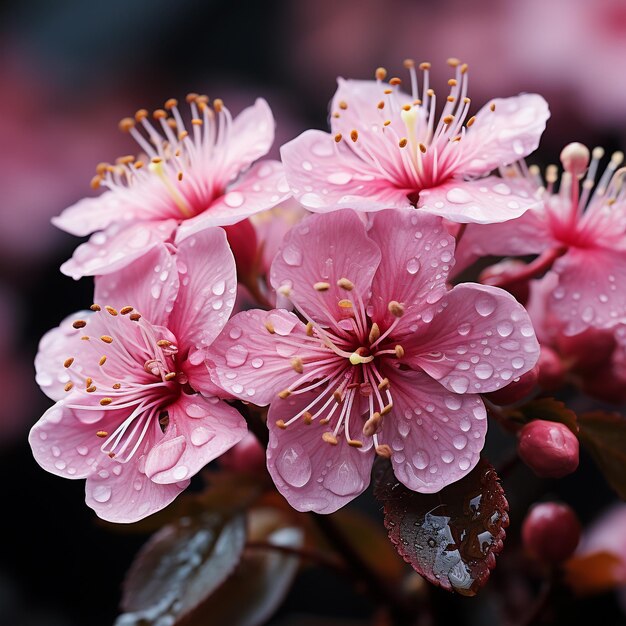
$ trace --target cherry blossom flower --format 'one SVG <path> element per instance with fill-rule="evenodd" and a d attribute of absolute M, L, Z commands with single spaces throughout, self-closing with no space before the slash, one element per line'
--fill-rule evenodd
<path fill-rule="evenodd" d="M 393 77 L 385 84 L 386 70 L 378 68 L 376 81 L 348 80 L 340 79 L 331 106 L 331 134 L 310 129 L 284 146 L 281 153 L 288 182 L 296 198 L 310 211 L 325 212 L 342 206 L 367 211 L 413 206 L 460 223 L 488 223 L 505 221 L 520 216 L 538 201 L 522 189 L 516 194 L 498 177 L 485 176 L 498 167 L 513 162 L 535 150 L 549 114 L 546 101 L 537 94 L 524 94 L 516 97 L 492 100 L 474 116 L 469 117 L 470 100 L 467 96 L 468 81 L 467 66 L 452 58 L 448 61 L 456 70 L 443 109 L 437 118 L 437 97 L 429 85 L 429 63 L 419 65 L 424 74 L 421 96 L 413 61 L 405 62 L 411 77 L 411 96 L 399 90 L 400 79 Z"/>
<path fill-rule="evenodd" d="M 78 247 L 73 256 L 61 268 L 64 273 L 75 278 L 112 272 L 144 254 L 151 247 L 168 240 L 179 241 L 190 234 L 212 226 L 233 226 L 257 212 L 273 207 L 289 195 L 281 164 L 270 159 L 253 163 L 268 152 L 274 137 L 274 121 L 268 105 L 262 98 L 233 119 L 221 100 L 215 100 L 210 108 L 207 97 L 191 94 L 187 97 L 191 110 L 191 125 L 187 129 L 176 100 L 171 99 L 153 113 L 154 125 L 145 109 L 138 111 L 134 118 L 124 118 L 119 127 L 132 135 L 143 154 L 139 160 L 132 156 L 120 157 L 114 165 L 100 164 L 92 183 L 95 188 L 103 187 L 107 190 L 100 196 L 81 200 L 52 220 L 56 226 L 79 237 L 94 233 L 88 242 Z"/>
<path fill-rule="evenodd" d="M 378 212 L 369 231 L 354 210 L 342 210 L 305 219 L 290 231 L 271 268 L 271 285 L 289 299 L 304 321 L 288 310 L 249 310 L 232 317 L 212 348 L 210 369 L 224 390 L 245 401 L 269 406 L 268 468 L 279 490 L 296 509 L 331 513 L 367 488 L 375 453 L 391 458 L 397 477 L 412 490 L 433 493 L 468 473 L 478 460 L 486 432 L 486 412 L 479 393 L 496 390 L 535 366 L 539 348 L 526 311 L 507 292 L 491 287 L 465 283 L 448 290 L 445 282 L 453 263 L 454 239 L 445 231 L 441 219 L 408 208 Z"/>
<path fill-rule="evenodd" d="M 521 217 L 508 223 L 467 227 L 460 247 L 464 255 L 541 255 L 530 267 L 530 273 L 552 267 L 558 278 L 558 284 L 549 296 L 548 305 L 553 315 L 564 323 L 563 333 L 571 335 L 579 333 L 588 327 L 607 328 L 626 317 L 626 292 L 618 286 L 626 282 L 626 198 L 623 185 L 624 168 L 616 172 L 623 159 L 623 152 L 613 153 L 608 166 L 594 187 L 599 162 L 605 151 L 596 147 L 589 162 L 590 153 L 585 146 L 575 143 L 567 146 L 561 153 L 564 172 L 556 192 L 557 166 L 549 166 L 546 172 L 546 182 L 541 178 L 538 167 L 527 168 L 523 161 L 507 170 L 509 186 L 525 188 L 545 201 Z M 509 278 L 520 280 L 523 274 Z"/>
<path fill-rule="evenodd" d="M 29 438 L 35 459 L 47 471 L 66 478 L 86 478 L 86 501 L 101 518 L 117 522 L 132 522 L 165 507 L 188 485 L 191 475 L 243 438 L 247 430 L 244 420 L 236 410 L 218 398 L 219 390 L 212 384 L 204 360 L 211 343 L 226 322 L 234 304 L 236 284 L 235 264 L 222 229 L 210 228 L 182 240 L 175 255 L 164 245 L 155 246 L 140 259 L 115 274 L 97 277 L 93 311 L 69 318 L 42 338 L 36 361 L 37 379 L 44 392 L 56 402 L 33 428 Z"/>

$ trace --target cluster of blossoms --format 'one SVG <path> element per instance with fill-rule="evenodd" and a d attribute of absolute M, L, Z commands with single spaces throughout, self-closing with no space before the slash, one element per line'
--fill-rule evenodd
<path fill-rule="evenodd" d="M 624 370 L 626 342 L 626 248 L 624 237 L 626 210 L 618 152 L 593 190 L 601 153 L 573 143 L 561 154 L 565 172 L 557 189 L 557 167 L 549 167 L 545 180 L 522 160 L 536 149 L 550 112 L 545 101 L 535 94 L 492 100 L 471 117 L 467 65 L 450 58 L 453 74 L 442 108 L 429 84 L 430 64 L 406 61 L 411 87 L 408 94 L 380 67 L 372 81 L 341 80 L 331 106 L 331 134 L 310 129 L 281 148 L 282 163 L 262 159 L 273 143 L 274 119 L 263 99 L 234 118 L 221 100 L 189 94 L 190 122 L 173 99 L 151 115 L 144 109 L 119 124 L 137 143 L 140 154 L 98 166 L 92 187 L 106 190 L 67 209 L 53 223 L 76 236 L 92 235 L 60 269 L 71 277 L 95 276 L 94 304 L 43 336 L 36 361 L 37 381 L 55 403 L 31 430 L 30 441 L 35 458 L 45 469 L 62 477 L 87 480 L 87 502 L 103 519 L 129 523 L 163 508 L 185 488 L 194 474 L 244 438 L 248 428 L 236 401 L 268 408 L 267 468 L 278 489 L 296 510 L 333 513 L 367 488 L 375 455 L 390 459 L 397 478 L 412 491 L 433 493 L 465 476 L 478 462 L 488 426 L 484 394 L 493 394 L 533 373 L 543 361 L 561 366 L 557 345 L 591 329 L 614 337 L 616 366 Z M 482 284 L 452 281 L 476 257 L 539 254 L 533 263 L 507 265 Z M 530 304 L 533 316 L 505 289 L 544 275 Z M 237 297 L 238 277 L 257 308 L 244 308 Z M 533 324 L 551 327 L 540 347 Z"/>

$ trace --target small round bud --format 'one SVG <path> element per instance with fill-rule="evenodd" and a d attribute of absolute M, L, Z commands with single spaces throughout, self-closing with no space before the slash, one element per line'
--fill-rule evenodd
<path fill-rule="evenodd" d="M 493 392 L 485 394 L 488 399 L 494 403 L 501 406 L 515 403 L 521 400 L 530 394 L 534 389 L 537 383 L 538 375 L 538 368 L 535 364 L 535 367 L 519 377 L 513 380 L 503 388 Z"/>
<path fill-rule="evenodd" d="M 587 147 L 582 144 L 577 142 L 573 142 L 564 147 L 560 155 L 560 160 L 565 171 L 570 173 L 573 176 L 579 177 L 584 174 L 588 166 L 590 158 L 590 153 Z"/>
<path fill-rule="evenodd" d="M 541 561 L 554 564 L 563 562 L 573 554 L 579 542 L 581 531 L 581 525 L 574 511 L 566 504 L 548 502 L 536 504 L 532 507 L 523 522 L 522 527 L 522 538 L 524 546 L 528 552 Z"/>
<path fill-rule="evenodd" d="M 254 474 L 265 471 L 266 462 L 263 447 L 252 433 L 247 433 L 242 440 L 223 454 L 220 458 L 220 464 L 222 468 L 239 473 Z"/>
<path fill-rule="evenodd" d="M 538 383 L 542 390 L 550 392 L 558 390 L 564 384 L 565 376 L 565 369 L 557 353 L 548 346 L 542 345 L 540 349 L 540 355 L 536 366 L 539 368 Z"/>
<path fill-rule="evenodd" d="M 511 293 L 522 305 L 525 305 L 529 297 L 529 280 L 514 281 L 514 277 L 526 268 L 526 263 L 518 259 L 505 259 L 484 269 L 479 276 L 479 282 L 483 284 L 499 286 L 504 281 L 507 283 L 505 289 Z"/>
<path fill-rule="evenodd" d="M 577 437 L 564 425 L 560 423 L 542 420 L 534 420 L 524 426 L 519 433 L 518 450 L 519 455 L 526 465 L 531 468 L 536 475 L 545 478 L 561 478 L 573 472 L 577 469 L 579 461 L 579 445 Z"/>

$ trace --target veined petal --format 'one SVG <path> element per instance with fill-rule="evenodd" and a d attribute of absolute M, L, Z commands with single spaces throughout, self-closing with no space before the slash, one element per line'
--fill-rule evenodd
<path fill-rule="evenodd" d="M 329 324 L 329 319 L 338 320 L 343 318 L 341 302 L 350 301 L 357 308 L 356 295 L 365 304 L 368 300 L 372 280 L 381 259 L 381 250 L 367 235 L 364 224 L 353 210 L 342 210 L 329 215 L 314 215 L 294 226 L 285 238 L 284 243 L 272 264 L 270 275 L 271 284 L 277 291 L 283 289 L 293 303 L 301 310 L 322 324 Z M 337 283 L 343 278 L 351 281 L 354 290 L 348 291 Z"/>
<path fill-rule="evenodd" d="M 487 286 L 466 283 L 455 286 L 441 301 L 441 308 L 428 325 L 421 327 L 414 335 L 405 337 L 402 344 L 408 356 L 406 362 L 415 369 L 420 368 L 448 389 L 456 393 L 484 393 L 497 390 L 528 371 L 535 365 L 539 355 L 539 346 L 528 313 L 512 296 L 503 290 Z"/>
<path fill-rule="evenodd" d="M 389 445 L 392 451 L 391 459 L 396 477 L 410 489 L 423 493 L 434 493 L 465 476 L 478 462 L 487 430 L 487 417 L 485 408 L 479 395 L 452 393 L 423 372 L 395 370 L 388 375 L 393 396 L 393 409 L 383 422 L 381 440 Z"/>
<path fill-rule="evenodd" d="M 159 221 L 135 223 L 129 226 L 120 222 L 113 223 L 106 231 L 98 232 L 91 236 L 89 241 L 78 246 L 72 257 L 61 266 L 61 270 L 64 274 L 77 280 L 81 277 L 108 274 L 117 271 L 142 256 L 153 247 L 169 239 L 176 227 L 176 221 L 172 219 Z"/>
<path fill-rule="evenodd" d="M 458 171 L 465 175 L 479 175 L 488 173 L 500 166 L 510 164 L 528 155 L 536 149 L 550 114 L 547 102 L 539 94 L 522 94 L 514 97 L 493 99 L 478 112 L 474 123 L 463 140 L 465 143 L 463 161 L 458 165 Z"/>
<path fill-rule="evenodd" d="M 193 476 L 207 464 L 229 449 L 243 438 L 247 431 L 245 420 L 235 408 L 216 398 L 206 398 L 198 394 L 191 396 L 183 393 L 178 400 L 167 408 L 169 421 L 164 437 L 146 454 L 145 472 L 149 479 L 160 484 L 172 484 Z"/>
<path fill-rule="evenodd" d="M 365 211 L 375 211 L 386 208 L 403 207 L 411 206 L 406 194 L 412 190 L 398 188 L 370 164 L 361 159 L 347 144 L 351 140 L 349 136 L 345 138 L 338 144 L 330 134 L 315 130 L 309 130 L 281 147 L 281 155 L 285 169 L 286 178 L 295 198 L 307 209 L 313 212 L 327 212 L 344 207 Z"/>
<path fill-rule="evenodd" d="M 492 176 L 472 181 L 452 180 L 444 184 L 420 192 L 418 206 L 420 210 L 460 223 L 492 224 L 498 222 L 504 222 L 518 218 L 530 209 L 537 208 L 541 205 L 541 201 L 533 196 L 524 188 L 513 188 L 503 179 Z"/>
<path fill-rule="evenodd" d="M 287 421 L 311 403 L 319 394 L 314 391 L 273 402 L 268 415 L 270 438 L 267 453 L 268 470 L 278 489 L 292 507 L 299 511 L 313 511 L 319 513 L 332 513 L 353 499 L 365 490 L 369 484 L 374 452 L 370 439 L 361 449 L 349 446 L 343 432 L 338 435 L 336 445 L 323 441 L 322 434 L 331 431 L 332 424 L 321 424 L 319 419 L 307 425 L 302 419 L 282 429 L 275 425 L 277 420 Z M 360 432 L 363 422 L 358 407 L 349 418 L 355 434 L 362 437 Z"/>

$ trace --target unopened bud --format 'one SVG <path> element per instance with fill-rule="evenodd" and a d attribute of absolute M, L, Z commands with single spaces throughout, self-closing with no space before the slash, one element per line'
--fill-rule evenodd
<path fill-rule="evenodd" d="M 220 465 L 225 469 L 235 472 L 250 474 L 254 474 L 265 471 L 265 451 L 255 436 L 251 433 L 247 433 L 244 438 L 223 454 L 220 458 Z"/>
<path fill-rule="evenodd" d="M 520 457 L 527 466 L 531 468 L 536 475 L 545 478 L 561 478 L 575 471 L 579 463 L 579 445 L 577 437 L 563 424 L 544 420 L 534 420 L 524 426 L 519 433 L 518 452 Z"/>

